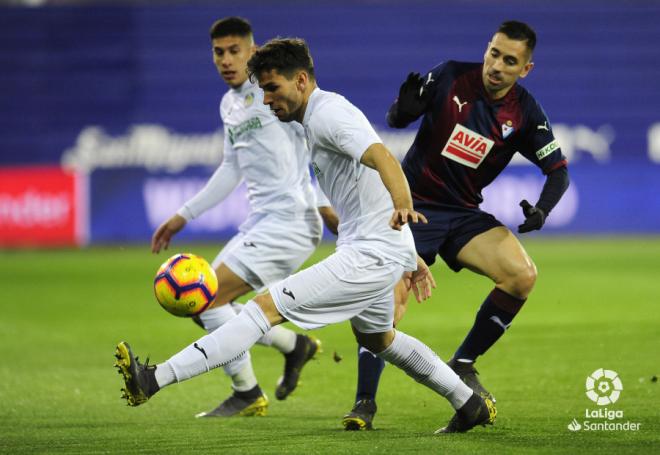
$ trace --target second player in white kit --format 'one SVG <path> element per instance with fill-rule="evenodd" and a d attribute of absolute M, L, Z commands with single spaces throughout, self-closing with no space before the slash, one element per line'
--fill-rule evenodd
<path fill-rule="evenodd" d="M 220 102 L 220 113 L 224 128 L 224 151 L 222 163 L 202 190 L 180 208 L 178 212 L 157 229 L 152 240 L 152 250 L 156 252 L 167 247 L 171 238 L 189 222 L 219 204 L 242 182 L 246 184 L 250 213 L 239 228 L 239 232 L 221 251 L 212 263 L 219 280 L 218 295 L 211 307 L 195 318 L 197 323 L 210 333 L 236 316 L 242 306 L 232 302 L 237 298 L 253 290 L 259 290 L 287 276 L 299 268 L 320 243 L 322 227 L 314 192 L 310 184 L 309 163 L 303 128 L 298 124 L 281 124 L 263 103 L 263 91 L 246 77 L 247 61 L 255 48 L 249 23 L 243 19 L 231 17 L 214 22 L 210 32 L 215 64 L 220 75 L 230 88 Z M 197 414 L 201 417 L 244 415 L 263 415 L 268 405 L 267 398 L 258 385 L 250 360 L 249 351 L 223 367 L 232 380 L 233 394 L 212 411 Z M 301 368 L 318 350 L 318 340 L 279 327 L 263 335 L 258 343 L 275 347 L 285 355 L 285 370 L 275 392 L 277 399 L 285 399 L 296 387 Z"/>

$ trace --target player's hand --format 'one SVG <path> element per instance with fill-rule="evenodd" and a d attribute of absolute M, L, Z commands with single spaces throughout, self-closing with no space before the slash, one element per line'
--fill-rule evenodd
<path fill-rule="evenodd" d="M 432 293 L 432 289 L 436 288 L 436 284 L 429 268 L 422 258 L 418 256 L 417 261 L 417 270 L 413 272 L 406 272 L 404 275 L 404 281 L 408 290 L 412 290 L 418 303 L 431 297 Z"/>
<path fill-rule="evenodd" d="M 428 90 L 424 90 L 424 80 L 419 73 L 411 72 L 400 87 L 398 101 L 397 101 L 399 113 L 417 119 L 426 109 L 430 96 Z"/>
<path fill-rule="evenodd" d="M 152 236 L 151 245 L 151 249 L 153 253 L 159 253 L 161 249 L 167 250 L 171 239 L 174 235 L 183 229 L 187 222 L 185 218 L 177 214 L 176 214 L 159 226 Z"/>
<path fill-rule="evenodd" d="M 409 222 L 416 223 L 421 222 L 427 225 L 428 221 L 424 215 L 412 209 L 403 208 L 405 209 L 395 209 L 390 221 L 389 224 L 391 228 L 397 230 L 401 230 L 403 226 Z"/>
<path fill-rule="evenodd" d="M 543 210 L 535 206 L 532 206 L 527 200 L 523 200 L 520 202 L 520 206 L 526 219 L 524 223 L 518 226 L 518 233 L 524 233 L 529 232 L 533 230 L 540 230 L 543 225 L 545 221 L 546 215 Z"/>

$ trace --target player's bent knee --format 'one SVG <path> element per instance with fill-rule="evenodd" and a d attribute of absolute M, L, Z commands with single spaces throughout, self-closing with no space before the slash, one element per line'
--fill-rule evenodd
<path fill-rule="evenodd" d="M 282 323 L 284 319 L 277 309 L 273 299 L 269 292 L 266 292 L 257 296 L 252 299 L 260 308 L 268 320 L 271 326 L 276 325 Z"/>
<path fill-rule="evenodd" d="M 513 294 L 517 297 L 524 299 L 530 294 L 535 284 L 538 274 L 536 267 L 530 260 L 530 263 L 525 266 L 518 269 L 512 279 L 511 288 Z"/>
<path fill-rule="evenodd" d="M 368 334 L 359 332 L 354 328 L 353 330 L 357 341 L 360 345 L 366 348 L 375 355 L 387 349 L 394 339 L 394 331 L 390 330 L 389 332 L 375 333 L 370 333 Z"/>

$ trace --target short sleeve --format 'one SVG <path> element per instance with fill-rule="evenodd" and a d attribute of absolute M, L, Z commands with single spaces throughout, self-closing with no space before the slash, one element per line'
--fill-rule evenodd
<path fill-rule="evenodd" d="M 336 152 L 345 154 L 359 161 L 364 153 L 371 145 L 382 141 L 365 116 L 361 111 L 344 99 L 340 99 L 323 108 L 322 113 L 316 120 L 318 138 L 324 142 L 328 142 Z"/>

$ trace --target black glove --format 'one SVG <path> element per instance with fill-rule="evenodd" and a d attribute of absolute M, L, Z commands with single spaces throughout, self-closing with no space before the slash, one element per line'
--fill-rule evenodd
<path fill-rule="evenodd" d="M 398 104 L 398 112 L 404 116 L 416 119 L 426 110 L 430 96 L 428 90 L 423 90 L 424 85 L 424 81 L 420 74 L 411 72 L 401 86 L 399 91 Z"/>
<path fill-rule="evenodd" d="M 518 226 L 518 233 L 524 233 L 529 232 L 533 230 L 540 230 L 543 225 L 545 221 L 546 215 L 543 210 L 535 206 L 533 206 L 526 200 L 522 200 L 519 205 L 522 207 L 523 213 L 526 219 L 524 223 Z"/>

